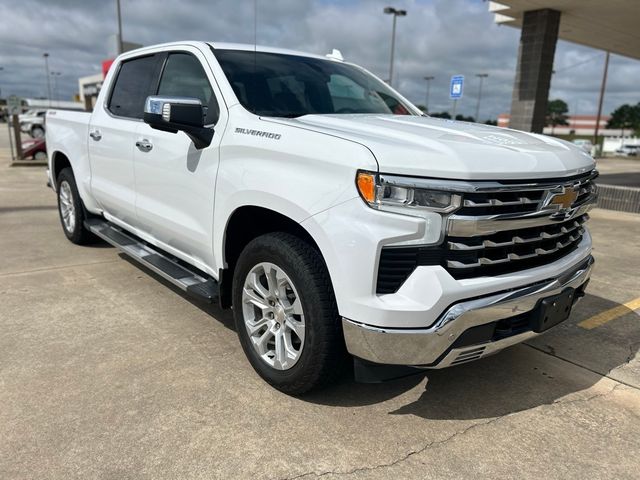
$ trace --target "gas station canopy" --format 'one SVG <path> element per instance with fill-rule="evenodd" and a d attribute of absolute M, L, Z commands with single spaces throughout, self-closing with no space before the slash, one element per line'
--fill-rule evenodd
<path fill-rule="evenodd" d="M 636 59 L 640 59 L 640 0 L 500 0 L 489 2 L 489 11 L 495 14 L 495 23 L 521 28 L 523 20 L 524 12 L 545 9 L 555 10 L 561 12 L 558 38 L 580 44 Z"/>

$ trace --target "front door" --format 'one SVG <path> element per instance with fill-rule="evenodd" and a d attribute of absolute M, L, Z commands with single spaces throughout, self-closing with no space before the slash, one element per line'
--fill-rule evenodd
<path fill-rule="evenodd" d="M 139 124 L 136 131 L 137 146 L 134 151 L 134 159 L 136 183 L 136 206 L 138 219 L 141 229 L 186 258 L 205 265 L 213 265 L 212 238 L 215 183 L 219 160 L 219 147 L 222 131 L 218 126 L 220 116 L 214 83 L 205 58 L 199 50 L 191 47 L 183 47 L 178 51 L 168 52 L 156 95 L 165 96 L 198 98 L 207 109 L 205 124 L 216 128 L 210 147 L 198 150 L 184 132 L 173 133 L 156 130 L 144 123 Z"/>

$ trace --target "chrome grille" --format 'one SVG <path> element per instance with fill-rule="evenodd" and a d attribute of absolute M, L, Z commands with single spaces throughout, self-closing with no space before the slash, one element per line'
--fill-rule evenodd
<path fill-rule="evenodd" d="M 456 279 L 505 274 L 539 266 L 558 260 L 577 248 L 585 233 L 584 226 L 589 217 L 587 213 L 596 203 L 597 193 L 594 181 L 598 174 L 595 170 L 584 175 L 560 180 L 546 180 L 534 183 L 500 182 L 453 182 L 443 185 L 444 181 L 436 181 L 437 188 L 443 189 L 448 188 L 462 195 L 462 206 L 446 218 L 446 230 L 442 244 L 435 246 L 386 247 L 382 249 L 378 272 L 377 293 L 394 293 L 418 265 L 441 265 Z"/>
<path fill-rule="evenodd" d="M 583 225 L 588 219 L 589 215 L 585 214 L 577 218 L 568 220 L 560 223 L 512 231 L 506 231 L 486 236 L 464 237 L 448 237 L 446 244 L 445 265 L 450 271 L 465 269 L 481 269 L 482 267 L 534 259 L 538 257 L 549 256 L 576 246 L 580 241 L 584 233 Z M 541 257 L 540 262 L 546 261 Z"/>

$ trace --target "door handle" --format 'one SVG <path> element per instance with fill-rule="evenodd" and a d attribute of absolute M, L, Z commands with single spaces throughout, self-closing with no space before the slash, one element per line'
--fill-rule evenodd
<path fill-rule="evenodd" d="M 138 149 L 143 152 L 148 152 L 152 150 L 153 146 L 147 139 L 143 139 L 142 140 L 138 140 L 135 144 Z"/>
<path fill-rule="evenodd" d="M 94 141 L 98 141 L 101 140 L 102 136 L 100 131 L 98 130 L 94 130 L 90 132 L 89 135 Z"/>

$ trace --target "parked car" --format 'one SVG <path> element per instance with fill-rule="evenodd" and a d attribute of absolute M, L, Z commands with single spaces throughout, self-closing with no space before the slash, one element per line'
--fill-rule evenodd
<path fill-rule="evenodd" d="M 47 159 L 47 155 L 46 144 L 45 138 L 38 138 L 36 139 L 28 140 L 22 143 L 22 151 L 24 158 L 31 158 L 35 160 L 43 161 Z"/>
<path fill-rule="evenodd" d="M 27 118 L 20 121 L 20 126 L 21 132 L 28 134 L 33 138 L 44 138 L 45 134 L 45 116 L 33 116 Z"/>
<path fill-rule="evenodd" d="M 592 153 L 594 146 L 592 142 L 590 140 L 586 139 L 574 139 L 573 143 L 578 146 L 584 151 L 589 154 L 593 154 Z"/>
<path fill-rule="evenodd" d="M 46 112 L 47 110 L 43 108 L 42 109 L 32 108 L 25 112 L 18 115 L 18 119 L 20 123 L 21 122 L 29 120 L 33 118 L 40 117 L 44 117 L 46 116 Z"/>
<path fill-rule="evenodd" d="M 584 225 L 596 199 L 594 160 L 576 145 L 557 139 L 484 125 L 430 118 L 384 82 L 362 68 L 337 59 L 272 48 L 199 42 L 179 42 L 130 51 L 118 57 L 109 71 L 92 114 L 52 110 L 47 114 L 48 178 L 57 195 L 62 230 L 70 241 L 81 245 L 97 235 L 191 295 L 233 309 L 239 340 L 252 366 L 272 386 L 295 395 L 326 384 L 340 372 L 345 348 L 363 368 L 371 363 L 441 368 L 475 360 L 536 336 L 567 319 L 575 302 L 582 297 L 592 268 L 591 238 Z"/>
<path fill-rule="evenodd" d="M 620 148 L 615 151 L 617 155 L 624 156 L 638 156 L 638 155 L 640 151 L 640 145 L 622 145 Z"/>

